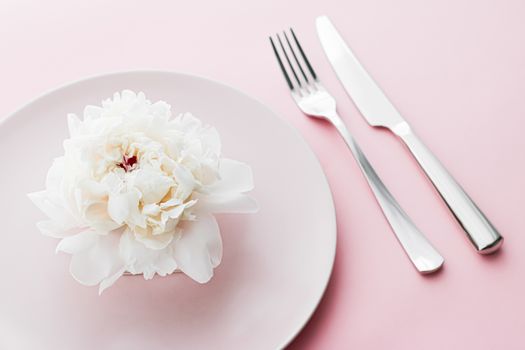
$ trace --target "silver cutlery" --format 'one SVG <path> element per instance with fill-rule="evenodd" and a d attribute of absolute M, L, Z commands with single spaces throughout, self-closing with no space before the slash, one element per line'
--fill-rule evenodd
<path fill-rule="evenodd" d="M 496 251 L 503 244 L 503 238 L 476 205 L 433 154 L 414 133 L 409 125 L 403 118 L 362 66 L 327 17 L 323 16 L 318 18 L 316 22 L 318 34 L 323 48 L 337 75 L 351 98 L 367 122 L 373 126 L 387 128 L 403 140 L 450 209 L 472 243 L 479 253 L 486 254 Z"/>
<path fill-rule="evenodd" d="M 341 119 L 336 110 L 336 101 L 322 85 L 314 70 L 306 56 L 294 32 L 290 29 L 293 45 L 287 33 L 283 32 L 286 48 L 278 33 L 276 37 L 282 54 L 288 65 L 286 69 L 274 41 L 270 36 L 270 41 L 281 70 L 294 100 L 302 112 L 308 116 L 327 120 L 337 129 L 358 163 L 384 214 L 401 245 L 418 271 L 422 273 L 429 273 L 437 270 L 445 263 L 443 258 L 420 231 L 406 214 L 380 179 Z"/>

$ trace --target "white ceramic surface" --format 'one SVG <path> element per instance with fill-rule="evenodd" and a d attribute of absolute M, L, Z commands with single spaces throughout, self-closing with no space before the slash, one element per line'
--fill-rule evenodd
<path fill-rule="evenodd" d="M 233 89 L 212 81 L 177 73 L 144 71 L 112 74 L 83 80 L 50 92 L 23 107 L 0 124 L 0 215 L 2 231 L 0 235 L 0 265 L 2 269 L 2 281 L 0 285 L 0 349 L 7 349 L 216 349 L 271 349 L 284 346 L 296 335 L 314 311 L 328 282 L 335 254 L 336 230 L 334 209 L 328 185 L 317 160 L 300 136 L 262 104 Z M 57 240 L 40 235 L 34 223 L 43 216 L 26 198 L 25 193 L 43 188 L 46 172 L 53 158 L 62 153 L 62 141 L 67 135 L 66 116 L 68 112 L 80 113 L 86 104 L 96 104 L 122 88 L 143 91 L 152 100 L 164 100 L 171 104 L 174 113 L 190 111 L 202 120 L 215 126 L 223 137 L 223 155 L 250 163 L 254 172 L 256 188 L 253 194 L 260 204 L 260 213 L 253 215 L 222 215 L 219 219 L 224 245 L 224 257 L 211 282 L 201 286 L 181 274 L 145 281 L 139 276 L 125 276 L 99 298 L 96 288 L 82 287 L 68 275 L 68 255 L 53 253 Z"/>

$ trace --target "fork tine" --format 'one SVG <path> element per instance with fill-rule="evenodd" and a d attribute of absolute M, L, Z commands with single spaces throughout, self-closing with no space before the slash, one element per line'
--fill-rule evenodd
<path fill-rule="evenodd" d="M 294 87 L 286 70 L 281 59 L 273 40 L 271 39 L 273 38 L 269 37 L 274 53 L 279 64 L 281 70 L 290 89 L 290 90 L 294 90 Z"/>
<path fill-rule="evenodd" d="M 284 34 L 285 39 L 290 50 L 298 67 L 304 78 L 306 83 L 309 83 L 309 81 L 296 55 L 295 51 L 292 46 L 285 31 L 283 31 L 283 36 Z"/>
<path fill-rule="evenodd" d="M 277 36 L 277 37 L 281 47 L 282 51 L 291 70 L 300 89 L 302 86 L 302 85 L 295 71 L 286 51 L 279 35 L 278 33 Z"/>
<path fill-rule="evenodd" d="M 294 32 L 292 28 L 290 28 L 291 33 L 304 61 L 306 64 L 314 80 L 317 80 L 317 76 L 314 70 L 306 56 Z"/>

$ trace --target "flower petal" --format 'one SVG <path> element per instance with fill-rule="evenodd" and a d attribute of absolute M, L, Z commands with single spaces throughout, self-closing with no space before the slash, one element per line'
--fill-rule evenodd
<path fill-rule="evenodd" d="M 154 250 L 158 250 L 163 249 L 169 245 L 173 239 L 175 233 L 171 232 L 166 233 L 153 235 L 149 235 L 135 234 L 135 239 L 139 242 L 143 244 L 148 248 Z"/>
<path fill-rule="evenodd" d="M 46 189 L 53 192 L 60 193 L 60 188 L 64 174 L 65 161 L 64 157 L 59 157 L 54 159 L 52 164 L 46 176 Z"/>
<path fill-rule="evenodd" d="M 259 207 L 255 199 L 245 194 L 236 194 L 232 195 L 213 195 L 200 197 L 195 207 L 195 210 L 200 212 L 221 213 L 255 213 L 258 211 Z"/>
<path fill-rule="evenodd" d="M 63 238 L 79 232 L 79 230 L 83 229 L 73 228 L 65 228 L 52 220 L 46 220 L 38 222 L 36 225 L 40 232 L 44 235 L 56 238 Z"/>
<path fill-rule="evenodd" d="M 90 105 L 89 105 L 85 107 L 83 113 L 84 120 L 88 120 L 97 119 L 101 117 L 103 110 L 101 107 Z"/>
<path fill-rule="evenodd" d="M 172 255 L 170 246 L 159 250 L 150 249 L 140 242 L 137 241 L 134 234 L 130 231 L 126 230 L 120 239 L 119 249 L 121 257 L 125 262 L 128 271 L 134 274 L 145 273 L 144 277 L 147 279 L 151 278 L 156 273 L 162 276 L 173 273 L 177 267 L 177 265 Z"/>
<path fill-rule="evenodd" d="M 108 202 L 95 202 L 88 205 L 85 203 L 85 208 L 84 217 L 87 222 L 89 226 L 101 232 L 108 232 L 118 228 L 122 225 L 114 221 L 108 214 Z"/>
<path fill-rule="evenodd" d="M 174 170 L 174 175 L 178 184 L 176 196 L 179 198 L 185 199 L 191 194 L 194 189 L 196 185 L 195 179 L 189 170 L 181 165 L 177 164 Z"/>
<path fill-rule="evenodd" d="M 68 237 L 62 239 L 59 243 L 56 248 L 56 252 L 60 251 L 71 254 L 76 254 L 86 250 L 90 248 L 98 242 L 98 236 L 96 232 L 92 230 L 86 230 L 75 235 Z"/>
<path fill-rule="evenodd" d="M 229 159 L 221 159 L 219 171 L 220 171 L 220 180 L 214 184 L 208 187 L 209 193 L 218 194 L 228 194 L 251 191 L 254 187 L 252 170 L 250 166 L 244 163 Z"/>
<path fill-rule="evenodd" d="M 142 192 L 142 199 L 145 204 L 151 204 L 160 202 L 174 183 L 174 181 L 160 172 L 149 169 L 141 169 L 135 171 L 134 184 L 137 189 Z"/>
<path fill-rule="evenodd" d="M 200 283 L 205 283 L 209 281 L 213 275 L 213 268 L 219 264 L 222 258 L 222 243 L 219 228 L 215 219 L 211 215 L 199 217 L 198 221 L 187 221 L 182 224 L 182 234 L 180 238 L 172 244 L 173 248 L 173 256 L 178 266 L 183 272 L 196 281 Z"/>
<path fill-rule="evenodd" d="M 97 235 L 97 243 L 90 248 L 77 254 L 73 254 L 70 265 L 70 274 L 80 283 L 89 286 L 95 285 L 99 283 L 104 279 L 109 277 L 112 272 L 124 265 L 119 256 L 119 243 L 120 233 L 114 232 L 105 236 Z"/>
<path fill-rule="evenodd" d="M 155 204 L 148 204 L 143 206 L 142 213 L 143 215 L 154 216 L 158 215 L 161 211 L 161 206 L 158 205 L 154 203 Z"/>
<path fill-rule="evenodd" d="M 71 113 L 67 115 L 68 121 L 68 127 L 70 135 L 72 138 L 78 136 L 80 133 L 82 122 L 77 115 Z"/>
<path fill-rule="evenodd" d="M 53 194 L 47 191 L 41 191 L 39 192 L 29 193 L 28 196 L 31 201 L 59 227 L 63 230 L 67 230 L 78 225 L 75 219 L 63 205 L 63 203 L 60 199 L 57 194 Z"/>
<path fill-rule="evenodd" d="M 109 288 L 111 286 L 123 275 L 126 270 L 126 266 L 122 266 L 114 273 L 100 282 L 99 289 L 99 295 L 101 295 L 105 289 Z"/>
<path fill-rule="evenodd" d="M 119 224 L 123 224 L 126 220 L 127 221 L 134 216 L 140 215 L 138 206 L 140 197 L 140 193 L 138 190 L 135 190 L 124 193 L 120 193 L 110 194 L 108 202 L 108 207 L 107 209 L 108 213 L 113 220 Z"/>

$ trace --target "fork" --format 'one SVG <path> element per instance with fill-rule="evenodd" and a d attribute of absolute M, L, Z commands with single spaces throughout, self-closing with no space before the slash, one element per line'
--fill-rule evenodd
<path fill-rule="evenodd" d="M 290 41 L 286 31 L 282 31 L 287 46 L 286 50 L 280 35 L 276 35 L 281 51 L 288 65 L 287 71 L 274 40 L 270 37 L 271 45 L 292 96 L 301 111 L 308 116 L 327 120 L 337 129 L 356 160 L 385 216 L 398 240 L 413 264 L 420 273 L 430 273 L 438 270 L 444 264 L 444 259 L 415 225 L 394 198 L 377 174 L 344 124 L 336 109 L 336 101 L 323 86 L 306 56 L 292 28 L 289 28 L 294 45 Z M 301 58 L 302 64 L 297 56 L 297 50 Z M 291 79 L 288 70 L 292 73 L 294 80 Z M 293 64 L 288 53 L 293 57 Z"/>

